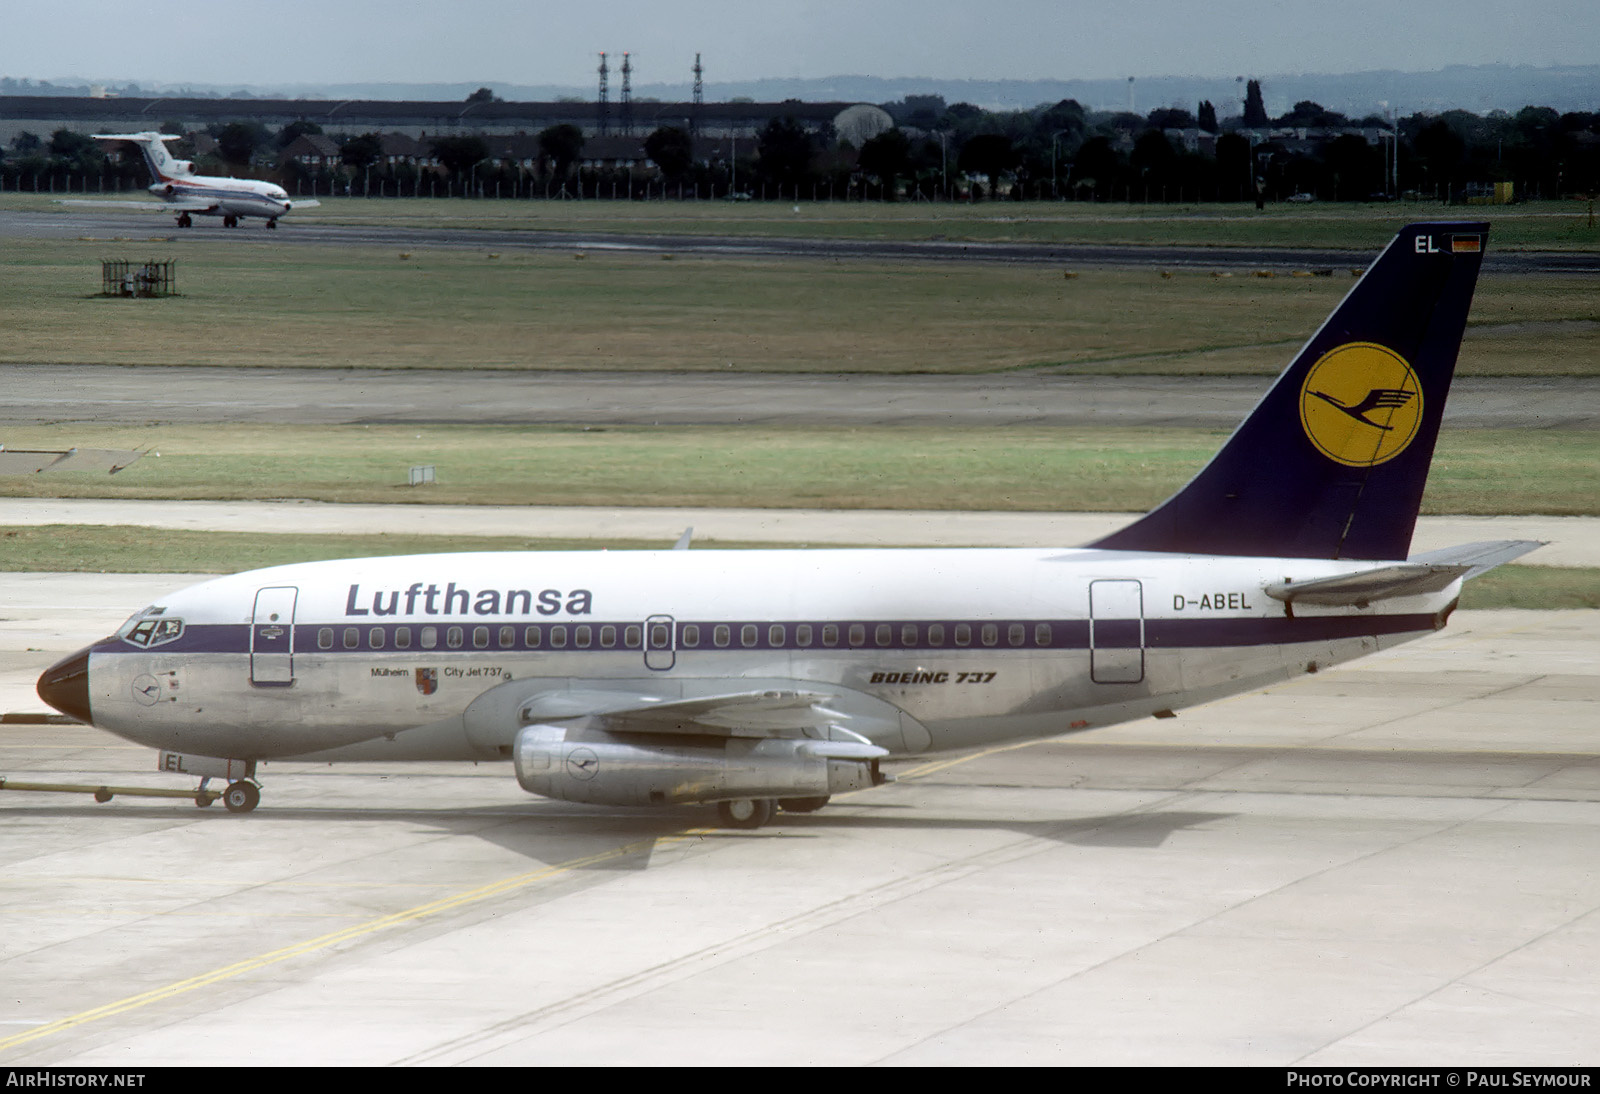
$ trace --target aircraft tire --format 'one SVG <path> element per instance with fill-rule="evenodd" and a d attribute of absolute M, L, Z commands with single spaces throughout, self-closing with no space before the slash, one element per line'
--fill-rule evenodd
<path fill-rule="evenodd" d="M 215 799 L 208 794 L 197 795 L 195 799 L 195 805 L 199 808 L 206 808 L 213 804 Z"/>
<path fill-rule="evenodd" d="M 228 811 L 234 813 L 247 813 L 253 810 L 259 802 L 259 789 L 252 783 L 241 780 L 229 785 L 223 796 L 224 803 Z"/>
<path fill-rule="evenodd" d="M 717 802 L 718 817 L 724 827 L 749 830 L 758 829 L 771 820 L 776 810 L 775 803 L 772 799 L 734 799 L 736 800 Z"/>
<path fill-rule="evenodd" d="M 828 804 L 831 799 L 828 795 L 810 797 L 777 799 L 777 804 L 784 812 L 793 813 L 811 813 L 819 810 Z"/>

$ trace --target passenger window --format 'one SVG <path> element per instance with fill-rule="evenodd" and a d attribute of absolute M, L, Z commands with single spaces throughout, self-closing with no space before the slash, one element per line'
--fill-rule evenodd
<path fill-rule="evenodd" d="M 610 649 L 616 647 L 617 633 L 614 625 L 605 625 L 600 628 L 600 645 L 604 648 Z"/>
<path fill-rule="evenodd" d="M 317 641 L 318 647 L 325 650 L 332 648 L 334 643 L 334 632 L 332 628 L 319 628 Z"/>
<path fill-rule="evenodd" d="M 821 634 L 823 645 L 829 647 L 833 647 L 838 645 L 839 637 L 839 629 L 837 624 L 830 623 L 823 625 Z"/>
<path fill-rule="evenodd" d="M 849 645 L 857 647 L 863 645 L 866 639 L 866 630 L 864 625 L 857 623 L 849 626 L 848 633 Z"/>
<path fill-rule="evenodd" d="M 525 644 L 530 648 L 537 648 L 541 645 L 542 633 L 542 629 L 538 626 L 529 626 L 525 628 L 524 637 Z"/>
<path fill-rule="evenodd" d="M 774 624 L 769 626 L 768 637 L 768 643 L 771 648 L 781 648 L 785 645 L 786 629 L 782 624 Z"/>
<path fill-rule="evenodd" d="M 460 648 L 463 644 L 464 640 L 464 633 L 463 628 L 456 626 L 452 626 L 447 629 L 446 636 L 446 642 L 448 647 L 452 649 Z"/>
<path fill-rule="evenodd" d="M 640 626 L 636 625 L 628 625 L 624 631 L 624 644 L 627 649 L 635 649 L 639 648 L 642 638 L 642 630 Z"/>
<path fill-rule="evenodd" d="M 515 630 L 513 626 L 500 626 L 498 634 L 498 640 L 501 648 L 512 648 L 515 644 Z"/>
<path fill-rule="evenodd" d="M 929 626 L 928 631 L 928 645 L 936 647 L 941 647 L 945 644 L 946 638 L 946 630 L 944 625 L 939 623 L 934 623 Z"/>
<path fill-rule="evenodd" d="M 814 640 L 813 627 L 809 624 L 798 624 L 796 630 L 796 645 L 803 648 L 812 646 Z"/>
<path fill-rule="evenodd" d="M 725 624 L 719 624 L 714 627 L 713 636 L 714 645 L 719 648 L 723 648 L 728 646 L 731 640 L 731 628 Z"/>
<path fill-rule="evenodd" d="M 410 647 L 411 643 L 411 628 L 406 626 L 401 626 L 396 629 L 395 636 L 395 646 L 399 649 L 406 649 Z"/>
<path fill-rule="evenodd" d="M 434 649 L 437 644 L 437 628 L 432 626 L 424 626 L 421 631 L 420 637 L 422 649 Z"/>
<path fill-rule="evenodd" d="M 370 628 L 368 639 L 370 648 L 375 649 L 384 649 L 386 636 L 383 628 L 379 627 Z"/>
<path fill-rule="evenodd" d="M 1035 644 L 1040 647 L 1051 647 L 1053 644 L 1053 631 L 1051 625 L 1047 623 L 1040 623 L 1035 626 Z"/>
<path fill-rule="evenodd" d="M 695 624 L 685 624 L 682 629 L 681 636 L 683 645 L 691 648 L 698 647 L 700 643 L 700 627 Z"/>
<path fill-rule="evenodd" d="M 747 648 L 752 648 L 756 646 L 758 642 L 758 627 L 753 624 L 746 624 L 741 627 L 741 636 L 740 634 L 741 645 Z"/>
<path fill-rule="evenodd" d="M 1008 641 L 1011 646 L 1018 647 L 1024 645 L 1026 638 L 1026 629 L 1024 625 L 1020 623 L 1013 623 L 1008 628 Z"/>
<path fill-rule="evenodd" d="M 590 648 L 592 641 L 592 629 L 590 625 L 580 625 L 575 628 L 575 646 L 584 649 Z"/>
<path fill-rule="evenodd" d="M 878 624 L 875 629 L 875 641 L 878 646 L 882 647 L 886 647 L 890 645 L 892 641 L 892 627 L 888 624 Z"/>
<path fill-rule="evenodd" d="M 553 648 L 564 648 L 567 643 L 567 631 L 565 625 L 552 625 L 549 632 L 550 644 Z"/>
<path fill-rule="evenodd" d="M 903 624 L 901 630 L 901 645 L 908 648 L 918 646 L 918 628 L 916 624 Z"/>
<path fill-rule="evenodd" d="M 353 649 L 358 648 L 359 642 L 359 633 L 358 628 L 352 627 L 347 627 L 343 633 L 343 646 L 347 649 Z"/>
<path fill-rule="evenodd" d="M 966 646 L 970 645 L 971 639 L 971 627 L 967 624 L 963 623 L 955 625 L 954 632 L 954 639 L 957 646 Z"/>
<path fill-rule="evenodd" d="M 489 628 L 485 626 L 481 626 L 473 628 L 473 644 L 475 648 L 481 649 L 488 648 L 490 641 Z"/>
<path fill-rule="evenodd" d="M 986 646 L 995 646 L 998 641 L 999 634 L 997 625 L 992 623 L 982 625 L 980 633 L 982 644 Z"/>

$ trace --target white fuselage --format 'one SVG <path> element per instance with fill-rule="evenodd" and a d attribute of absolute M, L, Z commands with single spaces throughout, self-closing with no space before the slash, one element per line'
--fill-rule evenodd
<path fill-rule="evenodd" d="M 287 213 L 293 205 L 282 187 L 265 181 L 211 176 L 187 175 L 160 179 L 149 187 L 150 192 L 172 203 L 186 206 L 191 214 L 275 219 Z"/>
<path fill-rule="evenodd" d="M 181 590 L 141 613 L 89 654 L 89 698 L 94 724 L 155 748 L 246 760 L 296 758 L 505 759 L 519 727 L 516 704 L 603 685 L 674 697 L 731 685 L 836 688 L 842 708 L 859 699 L 899 713 L 898 721 L 869 720 L 872 743 L 901 754 L 965 748 L 1137 719 L 1260 687 L 1429 633 L 1441 627 L 1460 588 L 1350 608 L 1287 607 L 1263 593 L 1264 585 L 1349 573 L 1378 563 L 1194 556 L 1079 549 L 701 551 L 449 554 L 303 563 L 224 577 Z"/>

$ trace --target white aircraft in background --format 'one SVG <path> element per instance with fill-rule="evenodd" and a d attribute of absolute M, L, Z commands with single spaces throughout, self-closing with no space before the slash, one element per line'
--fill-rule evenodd
<path fill-rule="evenodd" d="M 173 159 L 165 146 L 166 142 L 181 140 L 179 136 L 154 132 L 126 134 L 92 134 L 95 140 L 132 142 L 140 147 L 153 178 L 149 191 L 162 199 L 160 203 L 78 199 L 61 201 L 66 205 L 82 207 L 109 207 L 167 211 L 176 214 L 178 227 L 192 227 L 192 216 L 221 216 L 225 227 L 236 227 L 243 217 L 264 217 L 268 229 L 276 229 L 278 218 L 297 208 L 302 209 L 319 206 L 320 202 L 310 199 L 290 199 L 282 187 L 267 181 L 195 175 L 192 162 Z"/>
<path fill-rule="evenodd" d="M 468 553 L 328 561 L 279 566 L 203 582 L 137 612 L 117 633 L 51 666 L 38 681 L 41 697 L 62 713 L 163 751 L 159 768 L 233 780 L 222 795 L 230 811 L 247 812 L 260 800 L 255 766 L 264 761 L 508 761 L 526 791 L 564 800 L 622 806 L 715 802 L 725 825 L 757 828 L 778 811 L 811 812 L 837 794 L 883 783 L 882 758 L 985 746 L 1154 717 L 1328 667 L 1442 629 L 1466 579 L 1539 546 L 1529 541 L 1479 543 L 1408 558 L 1409 545 L 1488 232 L 1485 223 L 1418 223 L 1400 232 L 1209 464 L 1176 495 L 1130 526 L 1085 548 Z"/>

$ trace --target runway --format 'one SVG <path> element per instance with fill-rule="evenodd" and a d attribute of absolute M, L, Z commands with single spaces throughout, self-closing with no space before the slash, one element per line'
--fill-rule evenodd
<path fill-rule="evenodd" d="M 176 229 L 167 214 L 78 209 L 65 213 L 0 210 L 0 238 L 41 239 L 99 239 L 104 241 L 237 240 L 273 246 L 320 245 L 460 249 L 587 251 L 624 251 L 738 258 L 762 257 L 1115 266 L 1155 266 L 1175 268 L 1232 270 L 1361 269 L 1374 257 L 1370 251 L 1296 248 L 1022 243 L 927 240 L 870 240 L 612 232 L 576 232 L 538 227 L 537 216 L 526 229 L 338 225 L 319 221 L 315 215 L 285 217 L 279 230 L 268 232 L 251 223 L 249 228 L 228 229 L 202 218 L 192 229 Z M 1490 250 L 1482 263 L 1485 273 L 1510 274 L 1594 273 L 1600 270 L 1600 253 Z M 1415 219 L 1425 219 L 1439 209 L 1416 210 Z"/>
<path fill-rule="evenodd" d="M 246 817 L 157 801 L 0 793 L 0 1064 L 87 1066 L 305 1064 L 1246 1064 L 1592 1064 L 1600 991 L 1586 973 L 1600 958 L 1600 768 L 1600 612 L 1460 612 L 1444 633 L 1356 664 L 1178 716 L 981 754 L 896 764 L 900 781 L 748 834 L 710 828 L 707 810 L 603 811 L 527 797 L 504 767 L 266 765 L 262 808 Z M 4 676 L 96 637 L 118 621 L 100 605 L 153 598 L 175 575 L 5 575 Z M 84 727 L 0 725 L 0 770 L 17 778 L 183 785 L 153 771 L 153 754 Z"/>
<path fill-rule="evenodd" d="M 65 423 L 132 424 L 245 422 L 309 424 L 728 425 L 1113 426 L 1135 428 L 1170 426 L 1233 429 L 1270 386 L 1271 377 L 1077 376 L 1059 373 L 964 376 L 910 376 L 438 370 L 352 370 L 80 365 L 0 365 L 0 426 Z M 1447 428 L 1595 428 L 1600 425 L 1600 385 L 1587 377 L 1465 378 L 1455 380 L 1445 418 Z"/>
<path fill-rule="evenodd" d="M 672 543 L 690 526 L 698 543 L 736 542 L 785 546 L 895 546 L 992 547 L 1077 546 L 1109 534 L 1135 519 L 1135 513 L 1023 513 L 895 510 L 724 509 L 649 507 L 350 505 L 300 501 L 225 502 L 92 499 L 0 498 L 0 526 L 95 525 L 257 533 L 272 527 L 304 534 L 437 534 Z M 1490 539 L 1539 539 L 1548 545 L 1518 561 L 1523 565 L 1600 566 L 1600 517 L 1490 516 L 1419 517 L 1413 552 Z"/>

